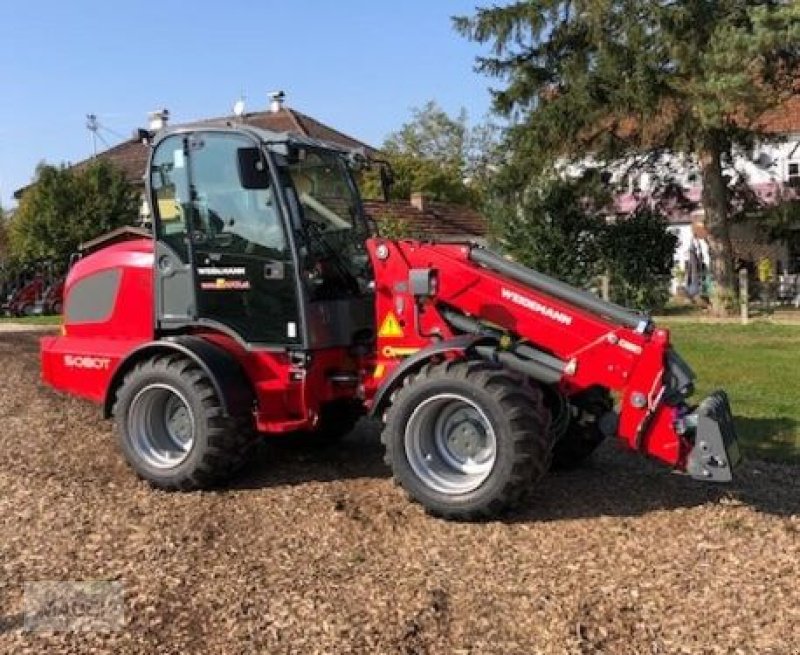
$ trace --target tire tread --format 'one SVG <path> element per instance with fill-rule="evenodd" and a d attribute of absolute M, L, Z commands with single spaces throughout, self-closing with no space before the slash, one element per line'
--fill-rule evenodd
<path fill-rule="evenodd" d="M 443 379 L 466 382 L 473 386 L 487 390 L 511 426 L 510 440 L 513 445 L 514 460 L 509 475 L 498 494 L 479 508 L 454 508 L 428 507 L 408 489 L 397 476 L 393 475 L 394 482 L 403 487 L 410 500 L 424 505 L 427 512 L 445 519 L 462 520 L 480 520 L 490 518 L 520 502 L 531 486 L 543 477 L 549 470 L 553 440 L 549 426 L 549 412 L 545 405 L 540 387 L 526 382 L 523 378 L 483 360 L 450 360 L 442 363 L 428 363 L 415 374 L 409 375 L 391 398 L 391 403 L 385 414 L 385 428 L 380 436 L 385 449 L 384 462 L 395 472 L 391 444 L 392 435 L 397 433 L 397 410 L 418 385 L 431 381 Z"/>
<path fill-rule="evenodd" d="M 182 475 L 168 480 L 154 480 L 137 469 L 137 474 L 155 486 L 163 489 L 185 491 L 210 488 L 229 479 L 244 463 L 255 441 L 255 433 L 252 416 L 228 416 L 207 374 L 190 359 L 180 354 L 163 354 L 137 363 L 125 377 L 117 392 L 112 412 L 117 421 L 117 431 L 122 439 L 122 429 L 119 417 L 126 390 L 144 375 L 161 374 L 180 377 L 200 401 L 204 414 L 196 419 L 206 424 L 207 443 L 197 465 Z"/>

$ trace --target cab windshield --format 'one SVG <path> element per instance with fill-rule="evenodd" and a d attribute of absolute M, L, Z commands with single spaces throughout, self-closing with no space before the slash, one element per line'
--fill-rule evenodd
<path fill-rule="evenodd" d="M 291 211 L 300 219 L 299 231 L 303 238 L 304 277 L 312 299 L 328 299 L 364 294 L 368 282 L 366 278 L 367 258 L 365 247 L 367 232 L 357 191 L 344 157 L 340 152 L 319 149 L 303 148 L 293 153 L 287 168 L 291 183 L 286 189 Z"/>

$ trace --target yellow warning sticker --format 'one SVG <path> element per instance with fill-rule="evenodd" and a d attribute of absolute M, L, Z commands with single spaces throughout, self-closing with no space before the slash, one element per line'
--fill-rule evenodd
<path fill-rule="evenodd" d="M 379 329 L 378 334 L 379 337 L 403 337 L 404 333 L 402 327 L 393 312 L 390 311 L 385 317 Z"/>

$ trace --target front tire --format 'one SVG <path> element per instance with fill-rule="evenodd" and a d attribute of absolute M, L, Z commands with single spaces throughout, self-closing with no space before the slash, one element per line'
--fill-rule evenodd
<path fill-rule="evenodd" d="M 452 361 L 427 365 L 394 395 L 381 438 L 386 448 L 386 459 L 396 480 L 412 499 L 422 504 L 429 513 L 449 519 L 470 520 L 492 517 L 521 500 L 527 490 L 548 471 L 552 443 L 549 428 L 549 414 L 543 403 L 540 389 L 522 382 L 505 371 L 482 362 Z"/>
<path fill-rule="evenodd" d="M 118 441 L 125 458 L 138 475 L 158 488 L 174 490 L 190 490 L 210 487 L 228 480 L 242 465 L 253 439 L 252 418 L 227 416 L 210 379 L 193 361 L 179 354 L 168 354 L 138 363 L 126 376 L 117 394 L 114 413 Z"/>

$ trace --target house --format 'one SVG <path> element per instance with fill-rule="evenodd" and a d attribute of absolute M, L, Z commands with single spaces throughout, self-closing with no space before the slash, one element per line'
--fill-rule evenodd
<path fill-rule="evenodd" d="M 431 202 L 421 194 L 414 194 L 406 201 L 364 200 L 365 212 L 378 223 L 397 220 L 403 221 L 409 233 L 429 238 L 438 237 L 455 237 L 480 238 L 486 235 L 486 221 L 480 214 L 469 208 L 451 203 Z M 286 105 L 284 93 L 271 94 L 270 107 L 264 111 L 198 121 L 213 124 L 238 122 L 277 132 L 286 132 L 308 137 L 350 149 L 362 150 L 368 157 L 380 157 L 380 152 L 375 148 Z M 150 147 L 134 137 L 98 154 L 96 158 L 108 161 L 123 171 L 130 182 L 143 188 Z M 150 114 L 150 130 L 162 129 L 168 121 L 169 113 L 165 110 Z M 147 204 L 143 202 L 141 219 L 145 225 L 149 220 Z M 75 169 L 85 166 L 94 160 L 90 159 L 74 164 Z M 27 187 L 14 192 L 18 200 Z"/>
<path fill-rule="evenodd" d="M 732 165 L 723 172 L 732 180 L 743 182 L 755 201 L 764 206 L 775 205 L 780 202 L 800 200 L 800 96 L 794 96 L 778 107 L 762 115 L 757 125 L 768 137 L 750 150 L 735 152 Z M 675 271 L 681 271 L 673 282 L 673 290 L 680 285 L 692 249 L 700 253 L 708 266 L 708 249 L 705 243 L 704 212 L 700 204 L 702 187 L 699 168 L 689 158 L 667 153 L 650 162 L 646 168 L 637 167 L 633 160 L 620 161 L 608 168 L 611 183 L 623 189 L 616 199 L 616 211 L 620 216 L 629 213 L 654 190 L 654 181 L 669 176 L 682 187 L 685 196 L 695 208 L 686 210 L 677 206 L 668 214 L 669 230 L 679 238 L 675 258 Z M 773 270 L 785 276 L 798 276 L 800 272 L 800 223 L 787 240 L 772 241 L 766 229 L 755 220 L 736 221 L 731 230 L 732 243 L 737 264 L 753 269 L 760 260 L 769 259 Z M 578 173 L 594 162 L 585 162 L 567 170 L 571 173 Z M 800 276 L 793 283 L 800 283 Z"/>
<path fill-rule="evenodd" d="M 388 227 L 395 221 L 400 221 L 404 235 L 441 239 L 465 238 L 473 241 L 484 242 L 488 232 L 488 225 L 484 216 L 475 210 L 464 206 L 430 200 L 423 193 L 412 193 L 410 199 L 406 201 L 394 200 L 388 201 L 368 199 L 363 202 L 366 214 L 374 219 L 379 225 L 384 224 Z"/>
<path fill-rule="evenodd" d="M 195 122 L 212 124 L 229 123 L 240 123 L 280 133 L 287 132 L 304 136 L 352 149 L 362 149 L 368 155 L 376 155 L 378 150 L 352 137 L 332 128 L 301 112 L 285 105 L 282 95 L 273 94 L 274 98 L 269 110 L 235 116 L 214 118 Z M 148 159 L 149 147 L 138 139 L 132 138 L 101 153 L 96 156 L 112 163 L 125 172 L 128 179 L 137 184 L 143 184 Z M 168 111 L 164 110 L 150 114 L 150 128 L 157 130 L 165 127 L 169 117 Z M 76 165 L 78 167 L 84 166 L 92 160 L 87 160 Z"/>

